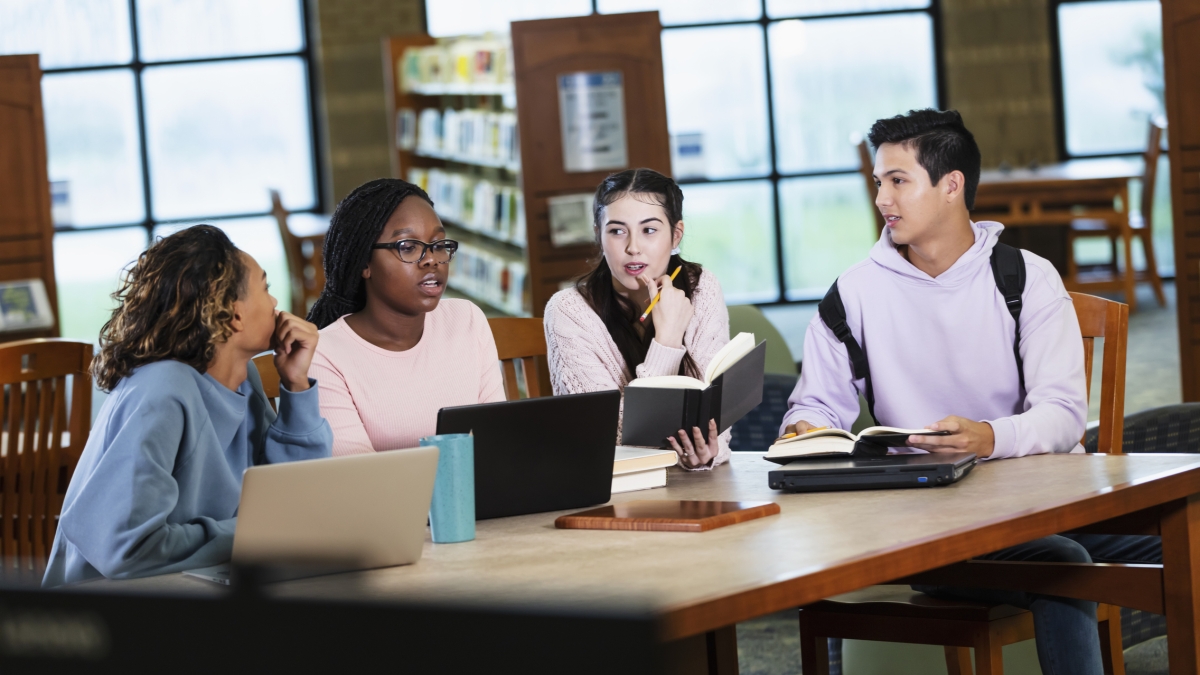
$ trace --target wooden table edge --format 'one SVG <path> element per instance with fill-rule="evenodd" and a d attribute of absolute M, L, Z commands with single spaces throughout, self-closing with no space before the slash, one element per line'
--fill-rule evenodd
<path fill-rule="evenodd" d="M 661 612 L 661 637 L 665 640 L 674 640 L 709 632 L 751 619 L 812 603 L 818 600 L 967 560 L 996 550 L 1173 502 L 1200 493 L 1200 459 L 1197 464 L 1168 470 L 1130 482 L 1104 488 L 1086 497 L 1028 510 L 920 540 L 871 552 L 838 565 L 812 568 L 783 576 L 771 584 L 669 607 Z M 986 538 L 979 536 L 984 531 L 992 533 Z"/>

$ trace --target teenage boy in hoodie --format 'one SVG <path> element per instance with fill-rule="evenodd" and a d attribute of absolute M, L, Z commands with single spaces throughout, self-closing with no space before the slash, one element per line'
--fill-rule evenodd
<path fill-rule="evenodd" d="M 990 257 L 1003 226 L 994 222 L 972 222 L 969 215 L 980 176 L 981 157 L 973 137 L 956 111 L 920 110 L 874 123 L 868 139 L 876 149 L 874 176 L 879 189 L 876 203 L 887 225 L 868 259 L 849 268 L 836 281 L 851 332 L 867 357 L 879 425 L 950 431 L 950 436 L 911 436 L 905 452 L 971 452 L 986 460 L 1037 454 L 1079 452 L 1088 410 L 1081 335 L 1073 304 L 1051 263 L 1025 250 L 1026 281 L 1022 297 L 1019 351 L 1023 362 L 1024 388 L 1014 353 L 1015 324 L 991 270 Z M 1094 603 L 1028 593 L 940 588 L 917 588 L 930 593 L 1019 606 L 1033 611 L 1040 666 L 1046 675 L 1100 675 L 1102 669 Z M 847 348 L 817 316 L 809 324 L 804 345 L 804 366 L 780 434 L 827 426 L 849 429 L 859 414 L 859 394 L 865 392 L 865 380 L 855 380 Z M 995 560 L 1161 563 L 1161 538 L 1095 535 L 1051 536 L 982 557 Z"/>

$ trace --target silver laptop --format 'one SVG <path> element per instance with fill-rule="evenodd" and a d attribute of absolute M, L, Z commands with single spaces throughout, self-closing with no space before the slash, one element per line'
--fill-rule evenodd
<path fill-rule="evenodd" d="M 232 555 L 233 565 L 252 564 L 262 566 L 269 581 L 415 563 L 421 557 L 438 459 L 438 448 L 434 446 L 359 455 L 249 467 L 244 474 Z M 228 584 L 230 564 L 184 572 L 189 575 Z"/>

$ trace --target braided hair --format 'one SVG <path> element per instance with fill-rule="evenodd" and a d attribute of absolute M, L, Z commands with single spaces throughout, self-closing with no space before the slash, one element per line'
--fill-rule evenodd
<path fill-rule="evenodd" d="M 400 179 L 385 178 L 373 180 L 353 190 L 336 208 L 325 236 L 323 250 L 323 266 L 325 274 L 325 284 L 319 297 L 309 312 L 308 320 L 321 329 L 335 322 L 342 316 L 360 311 L 366 306 L 366 294 L 362 274 L 370 259 L 372 252 L 371 246 L 377 242 L 388 220 L 404 199 L 414 195 L 433 206 L 433 202 L 425 191 L 413 184 Z"/>
<path fill-rule="evenodd" d="M 673 179 L 648 168 L 626 170 L 606 177 L 597 188 L 593 212 L 597 246 L 601 249 L 601 256 L 592 270 L 577 280 L 575 287 L 602 320 L 623 358 L 631 374 L 644 362 L 655 334 L 653 322 L 640 327 L 639 318 L 643 310 L 615 291 L 610 266 L 603 256 L 601 241 L 604 209 L 621 198 L 630 195 L 639 195 L 642 200 L 662 206 L 673 234 L 682 218 L 683 193 Z M 683 272 L 671 283 L 682 290 L 688 299 L 692 300 L 703 270 L 699 264 L 687 261 L 677 253 L 670 256 L 667 270 L 683 267 Z M 690 353 L 685 353 L 678 373 L 700 377 L 701 372 Z"/>

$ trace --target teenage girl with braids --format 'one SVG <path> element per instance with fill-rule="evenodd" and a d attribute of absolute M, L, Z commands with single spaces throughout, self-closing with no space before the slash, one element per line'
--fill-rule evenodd
<path fill-rule="evenodd" d="M 324 241 L 325 286 L 308 318 L 321 328 L 321 342 L 313 362 L 314 373 L 321 381 L 321 408 L 334 430 L 334 456 L 415 447 L 420 437 L 434 434 L 439 408 L 505 400 L 496 347 L 488 324 L 480 309 L 466 300 L 442 299 L 456 242 L 449 240 L 427 194 L 418 187 L 399 179 L 377 179 L 357 188 L 337 206 Z"/>
<path fill-rule="evenodd" d="M 633 378 L 680 374 L 701 377 L 712 357 L 729 341 L 728 315 L 720 285 L 713 274 L 679 256 L 679 246 L 684 234 L 681 191 L 673 180 L 650 169 L 632 169 L 609 176 L 598 186 L 594 204 L 594 227 L 602 256 L 595 268 L 579 280 L 575 287 L 555 293 L 545 308 L 544 321 L 552 383 L 555 395 L 624 388 Z M 715 422 L 710 420 L 707 442 L 700 428 L 684 429 L 668 440 L 679 456 L 680 465 L 691 470 L 707 469 L 729 460 L 729 432 L 717 435 Z M 638 320 L 658 291 L 662 296 L 645 323 Z M 673 283 L 669 274 L 681 266 Z"/>
<path fill-rule="evenodd" d="M 90 367 L 97 386 L 110 393 L 101 407 L 65 497 L 43 586 L 54 586 L 98 577 L 131 578 L 217 565 L 230 559 L 244 469 L 253 465 L 330 456 L 332 439 L 329 427 L 319 414 L 317 385 L 308 372 L 318 338 L 316 326 L 276 308 L 263 270 L 251 256 L 238 250 L 219 228 L 199 224 L 157 241 L 138 257 L 114 297 L 119 304 L 100 332 L 100 350 Z M 282 386 L 278 415 L 271 409 L 251 358 L 272 347 Z"/>

